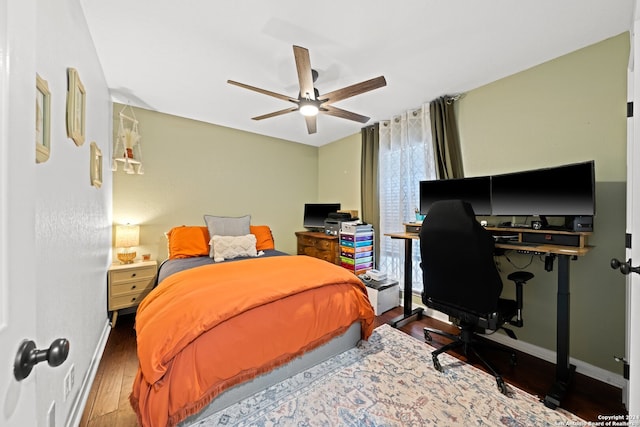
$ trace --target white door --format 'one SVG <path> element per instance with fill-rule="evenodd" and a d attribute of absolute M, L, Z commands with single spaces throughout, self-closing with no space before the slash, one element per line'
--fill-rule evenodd
<path fill-rule="evenodd" d="M 640 107 L 640 70 L 637 69 L 640 56 L 640 20 L 638 6 L 640 2 L 637 0 L 634 26 L 632 35 L 630 69 L 628 81 L 630 98 L 635 103 L 633 118 L 628 121 L 627 174 L 627 232 L 632 236 L 630 248 L 626 250 L 627 260 L 632 259 L 631 267 L 637 267 L 640 263 Z M 626 340 L 627 344 L 626 357 L 629 364 L 629 377 L 626 401 L 630 416 L 640 417 L 640 274 L 631 273 L 627 277 L 627 323 Z M 635 418 L 636 426 L 640 419 Z"/>
<path fill-rule="evenodd" d="M 35 248 L 34 228 L 35 206 L 35 131 L 35 59 L 33 25 L 35 13 L 35 0 L 1 0 L 0 5 L 0 425 L 9 427 L 44 425 L 44 420 L 37 420 L 36 409 L 36 373 L 41 367 L 36 367 L 28 378 L 20 382 L 14 379 L 13 367 L 18 347 L 24 338 L 35 340 L 35 275 L 33 267 Z"/>

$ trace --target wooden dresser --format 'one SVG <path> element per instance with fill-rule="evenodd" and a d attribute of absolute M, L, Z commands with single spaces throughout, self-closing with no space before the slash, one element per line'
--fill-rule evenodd
<path fill-rule="evenodd" d="M 340 265 L 339 238 L 336 236 L 327 235 L 321 232 L 300 231 L 295 233 L 297 237 L 297 255 L 306 255 L 317 258 L 322 259 L 335 264 Z"/>
<path fill-rule="evenodd" d="M 135 262 L 131 264 L 114 264 L 109 268 L 108 275 L 108 310 L 112 312 L 112 327 L 115 327 L 116 322 L 119 310 L 130 309 L 134 310 L 142 300 L 152 289 L 154 284 L 157 271 L 157 263 L 154 259 L 153 261 L 147 261 Z"/>

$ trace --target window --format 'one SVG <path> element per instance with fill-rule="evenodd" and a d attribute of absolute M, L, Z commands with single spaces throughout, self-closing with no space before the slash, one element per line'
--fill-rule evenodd
<path fill-rule="evenodd" d="M 404 241 L 385 237 L 385 233 L 404 231 L 404 223 L 415 221 L 415 210 L 419 205 L 419 181 L 436 178 L 429 112 L 429 104 L 380 123 L 379 178 L 380 223 L 380 258 L 378 263 L 379 269 L 396 278 L 403 284 L 403 275 Z M 420 266 L 419 244 L 415 241 L 413 247 L 413 292 L 421 292 L 423 287 Z"/>

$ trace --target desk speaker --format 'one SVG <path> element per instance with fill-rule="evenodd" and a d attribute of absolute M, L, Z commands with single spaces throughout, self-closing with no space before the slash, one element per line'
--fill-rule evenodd
<path fill-rule="evenodd" d="M 567 224 L 572 231 L 578 232 L 583 231 L 581 232 L 593 231 L 593 216 L 576 216 L 571 219 L 569 224 Z"/>
<path fill-rule="evenodd" d="M 534 233 L 522 232 L 522 241 L 527 243 L 546 244 L 577 247 L 580 247 L 581 243 L 581 239 L 580 235 L 559 234 L 547 233 Z"/>

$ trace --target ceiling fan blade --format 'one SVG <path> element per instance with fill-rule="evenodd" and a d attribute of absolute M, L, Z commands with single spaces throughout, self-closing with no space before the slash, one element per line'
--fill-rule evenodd
<path fill-rule="evenodd" d="M 308 131 L 309 134 L 313 134 L 317 132 L 317 116 L 304 116 Z"/>
<path fill-rule="evenodd" d="M 370 119 L 370 117 L 365 116 L 355 113 L 338 108 L 330 105 L 326 105 L 321 108 L 321 111 L 325 114 L 337 117 L 355 121 L 362 123 L 367 123 Z"/>
<path fill-rule="evenodd" d="M 292 107 L 285 109 L 255 117 L 251 118 L 254 120 L 261 120 L 281 115 L 289 113 L 298 110 L 298 107 Z"/>
<path fill-rule="evenodd" d="M 294 45 L 293 48 L 299 83 L 300 89 L 300 97 L 315 100 L 315 93 L 313 83 L 313 79 L 309 53 L 308 49 Z"/>
<path fill-rule="evenodd" d="M 335 102 L 363 93 L 382 87 L 386 86 L 386 81 L 383 75 L 375 78 L 330 92 L 320 96 L 319 99 L 323 100 L 323 102 Z"/>
<path fill-rule="evenodd" d="M 231 80 L 227 80 L 227 83 L 241 87 L 247 89 L 260 93 L 274 97 L 283 100 L 296 103 L 299 101 L 294 98 L 284 95 L 263 89 L 252 86 Z"/>

